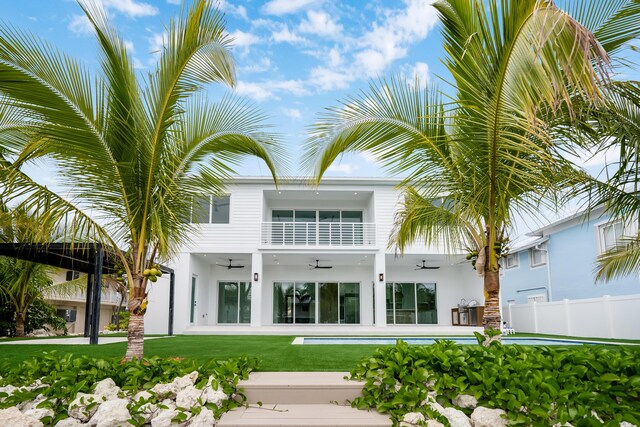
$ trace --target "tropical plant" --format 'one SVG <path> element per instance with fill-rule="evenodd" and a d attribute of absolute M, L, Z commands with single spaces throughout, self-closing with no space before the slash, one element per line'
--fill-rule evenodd
<path fill-rule="evenodd" d="M 499 296 L 499 259 L 504 254 L 507 235 L 514 213 L 536 213 L 542 204 L 554 207 L 558 187 L 580 183 L 585 177 L 562 155 L 575 135 L 570 125 L 573 99 L 580 98 L 591 104 L 600 97 L 600 87 L 606 79 L 608 55 L 636 36 L 640 30 L 636 24 L 640 7 L 635 1 L 595 2 L 576 2 L 570 13 L 558 9 L 552 1 L 520 1 L 486 2 L 474 0 L 442 0 L 434 3 L 442 24 L 441 30 L 446 55 L 443 61 L 451 76 L 452 93 L 446 95 L 433 88 L 421 88 L 418 82 L 406 82 L 399 78 L 383 79 L 356 97 L 349 98 L 336 108 L 330 108 L 313 127 L 306 148 L 306 163 L 314 167 L 317 182 L 334 160 L 346 152 L 369 152 L 392 173 L 403 175 L 404 201 L 396 216 L 396 228 L 389 241 L 402 251 L 413 242 L 437 243 L 442 239 L 450 249 L 468 249 L 477 271 L 484 276 L 485 303 L 484 326 L 500 329 Z"/>
<path fill-rule="evenodd" d="M 585 128 L 585 147 L 593 152 L 612 152 L 619 150 L 618 160 L 608 163 L 600 176 L 596 177 L 570 195 L 586 195 L 590 210 L 601 207 L 610 215 L 612 221 L 622 221 L 625 226 L 625 233 L 615 246 L 598 257 L 596 269 L 596 280 L 608 280 L 640 272 L 640 232 L 636 226 L 640 217 L 640 142 L 640 81 L 614 81 L 606 86 L 606 101 L 595 108 L 584 108 L 584 121 L 591 125 Z"/>
<path fill-rule="evenodd" d="M 79 2 L 97 37 L 100 53 L 100 72 L 92 73 L 80 63 L 32 35 L 5 24 L 0 25 L 0 154 L 4 156 L 0 177 L 7 198 L 31 211 L 39 211 L 44 223 L 62 225 L 73 237 L 100 242 L 112 249 L 123 268 L 129 288 L 128 308 L 131 314 L 128 331 L 127 359 L 142 357 L 148 278 L 142 273 L 159 262 L 168 260 L 194 233 L 194 225 L 190 223 L 191 200 L 203 194 L 219 194 L 233 171 L 232 166 L 247 154 L 263 160 L 275 178 L 276 160 L 281 158 L 276 137 L 265 131 L 265 116 L 255 107 L 230 95 L 213 104 L 201 94 L 209 83 L 234 84 L 234 63 L 229 49 L 231 40 L 225 30 L 222 14 L 207 0 L 196 0 L 182 7 L 178 17 L 169 21 L 156 68 L 142 79 L 137 76 L 124 40 L 112 25 L 99 2 Z M 55 165 L 59 186 L 56 194 L 24 174 L 24 164 L 46 158 Z"/>

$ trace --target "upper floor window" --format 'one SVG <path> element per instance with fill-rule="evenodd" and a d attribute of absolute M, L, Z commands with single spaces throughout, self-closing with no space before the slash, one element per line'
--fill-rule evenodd
<path fill-rule="evenodd" d="M 510 269 L 519 267 L 519 253 L 508 254 L 505 260 L 505 265 L 507 269 Z"/>
<path fill-rule="evenodd" d="M 530 266 L 533 267 L 541 266 L 547 264 L 547 252 L 546 245 L 539 245 L 529 250 L 530 262 Z"/>
<path fill-rule="evenodd" d="M 363 223 L 363 211 L 329 210 L 272 210 L 272 222 L 304 222 L 337 223 Z"/>
<path fill-rule="evenodd" d="M 230 195 L 215 196 L 204 195 L 194 200 L 192 208 L 192 223 L 198 223 L 229 224 L 230 216 Z"/>
<path fill-rule="evenodd" d="M 617 243 L 619 243 L 622 237 L 625 233 L 625 227 L 623 221 L 618 221 L 614 222 L 601 225 L 598 227 L 600 243 L 599 247 L 600 251 L 598 252 L 603 253 L 615 247 Z"/>

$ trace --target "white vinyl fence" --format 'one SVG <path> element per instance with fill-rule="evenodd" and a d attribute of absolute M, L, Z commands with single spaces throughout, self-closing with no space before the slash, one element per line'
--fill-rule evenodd
<path fill-rule="evenodd" d="M 503 307 L 503 319 L 518 332 L 524 332 L 585 337 L 631 339 L 640 339 L 640 295 L 612 296 L 605 295 L 599 298 L 545 302 L 534 302 L 526 304 L 510 304 Z"/>

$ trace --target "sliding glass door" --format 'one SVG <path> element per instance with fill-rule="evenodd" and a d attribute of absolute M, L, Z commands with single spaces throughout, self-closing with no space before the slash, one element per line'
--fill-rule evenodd
<path fill-rule="evenodd" d="M 436 283 L 425 283 L 399 282 L 397 283 L 386 283 L 386 290 L 387 324 L 437 324 L 436 287 Z"/>
<path fill-rule="evenodd" d="M 305 282 L 275 282 L 273 297 L 273 324 L 289 323 L 304 324 L 360 324 L 360 283 L 329 282 L 325 283 Z"/>
<path fill-rule="evenodd" d="M 218 282 L 218 323 L 223 324 L 237 324 L 250 323 L 251 317 L 251 284 L 247 282 Z"/>

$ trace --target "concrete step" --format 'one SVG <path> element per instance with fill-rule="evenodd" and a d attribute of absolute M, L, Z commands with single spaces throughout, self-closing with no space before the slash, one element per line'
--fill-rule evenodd
<path fill-rule="evenodd" d="M 296 405 L 305 404 L 329 404 L 333 403 L 344 404 L 351 401 L 362 394 L 363 382 L 345 380 L 344 376 L 348 376 L 348 372 L 255 372 L 250 374 L 249 379 L 238 382 L 238 387 L 243 389 L 249 404 L 263 403 Z"/>
<path fill-rule="evenodd" d="M 224 414 L 216 425 L 220 427 L 274 426 L 295 426 L 304 427 L 308 426 L 321 427 L 349 426 L 354 427 L 386 427 L 392 425 L 388 415 L 383 415 L 374 411 L 358 410 L 350 407 L 333 404 L 263 404 L 263 406 L 252 405 L 235 409 Z"/>

